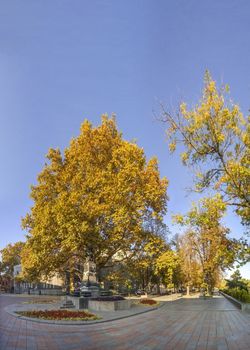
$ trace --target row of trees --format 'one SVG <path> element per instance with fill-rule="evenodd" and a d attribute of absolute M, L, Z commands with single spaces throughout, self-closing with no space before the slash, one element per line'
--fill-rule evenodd
<path fill-rule="evenodd" d="M 229 230 L 220 223 L 226 207 L 219 194 L 212 198 L 205 198 L 196 205 L 184 216 L 178 215 L 174 218 L 176 222 L 185 227 L 185 234 L 175 236 L 170 243 L 168 233 L 165 225 L 160 220 L 152 219 L 150 227 L 144 228 L 144 238 L 138 249 L 131 248 L 125 252 L 121 249 L 110 259 L 106 260 L 104 265 L 98 265 L 99 281 L 108 280 L 118 289 L 126 289 L 137 288 L 150 289 L 154 286 L 158 287 L 162 284 L 170 288 L 181 288 L 202 287 L 207 289 L 210 294 L 215 285 L 220 283 L 223 271 L 233 266 L 234 262 L 240 258 L 242 246 L 238 240 L 228 238 Z M 75 266 L 72 262 L 70 271 L 68 261 L 59 269 L 54 267 L 50 270 L 46 263 L 52 261 L 55 265 L 60 256 L 53 256 L 47 259 L 46 252 L 39 252 L 40 258 L 45 260 L 39 262 L 39 269 L 33 265 L 30 273 L 30 263 L 26 263 L 28 239 L 26 244 L 19 242 L 13 245 L 8 245 L 3 251 L 3 266 L 11 275 L 14 265 L 20 262 L 19 257 L 22 256 L 23 272 L 23 280 L 37 281 L 58 271 L 63 277 L 67 271 L 73 275 L 82 273 L 81 267 L 85 260 L 73 260 L 78 263 Z M 93 254 L 90 259 L 94 259 Z"/>
<path fill-rule="evenodd" d="M 169 147 L 171 152 L 175 151 L 177 143 L 181 143 L 185 150 L 180 156 L 184 164 L 194 169 L 196 175 L 195 190 L 201 192 L 209 188 L 216 193 L 194 205 L 186 215 L 175 215 L 174 220 L 183 227 L 183 233 L 172 239 L 163 221 L 167 208 L 167 194 L 168 180 L 160 177 L 157 158 L 147 160 L 143 150 L 137 144 L 124 140 L 116 125 L 115 119 L 103 115 L 101 125 L 94 128 L 88 120 L 82 124 L 80 135 L 72 140 L 69 147 L 61 153 L 59 149 L 50 149 L 47 156 L 48 162 L 38 177 L 38 183 L 30 189 L 34 204 L 30 211 L 22 221 L 22 226 L 27 232 L 27 240 L 21 252 L 24 279 L 33 281 L 50 276 L 56 272 L 63 275 L 67 272 L 81 277 L 81 267 L 86 259 L 90 259 L 96 263 L 99 279 L 106 278 L 116 283 L 131 286 L 135 281 L 138 286 L 143 288 L 163 284 L 170 286 L 205 286 L 209 293 L 220 279 L 224 270 L 233 266 L 235 261 L 245 262 L 249 256 L 245 246 L 246 240 L 229 239 L 229 229 L 222 225 L 222 219 L 228 205 L 233 206 L 247 228 L 250 224 L 250 146 L 250 132 L 249 119 L 245 118 L 237 105 L 232 104 L 227 97 L 227 88 L 218 90 L 214 81 L 206 74 L 205 85 L 201 102 L 194 108 L 189 110 L 182 102 L 178 115 L 172 115 L 163 108 L 161 118 L 168 126 Z M 6 264 L 6 255 L 3 250 L 2 272 Z M 99 272 L 106 268 L 108 272 L 104 275 Z M 115 265 L 120 269 L 107 269 Z"/>

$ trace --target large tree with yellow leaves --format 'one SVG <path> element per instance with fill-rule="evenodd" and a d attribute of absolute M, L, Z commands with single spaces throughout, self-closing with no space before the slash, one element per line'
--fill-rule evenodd
<path fill-rule="evenodd" d="M 179 113 L 173 115 L 167 111 L 163 107 L 162 120 L 168 124 L 167 134 L 170 140 L 169 147 L 171 152 L 175 151 L 177 144 L 181 143 L 184 147 L 184 152 L 180 155 L 184 164 L 195 168 L 196 174 L 196 190 L 201 191 L 207 188 L 213 188 L 221 193 L 226 204 L 235 206 L 236 212 L 241 218 L 243 223 L 250 225 L 250 117 L 246 117 L 242 114 L 238 105 L 232 103 L 228 96 L 228 86 L 223 87 L 219 90 L 216 86 L 215 82 L 207 72 L 205 78 L 205 84 L 202 97 L 199 103 L 193 108 L 188 108 L 184 102 L 180 104 Z"/>
<path fill-rule="evenodd" d="M 234 263 L 238 257 L 238 254 L 241 247 L 237 240 L 228 238 L 229 230 L 220 223 L 226 210 L 226 206 L 220 195 L 216 194 L 214 197 L 204 198 L 197 204 L 194 204 L 191 210 L 185 216 L 179 215 L 174 216 L 175 221 L 186 228 L 185 235 L 182 236 L 182 241 L 180 245 L 179 254 L 182 261 L 182 266 L 184 269 L 184 279 L 188 285 L 192 284 L 192 281 L 199 270 L 201 279 L 209 292 L 211 294 L 219 274 L 229 268 L 232 268 Z"/>
<path fill-rule="evenodd" d="M 166 210 L 167 197 L 166 192 L 168 181 L 160 178 L 157 161 L 155 157 L 147 162 L 143 149 L 139 148 L 135 143 L 124 140 L 116 125 L 115 119 L 103 116 L 101 126 L 93 127 L 87 119 L 81 126 L 81 132 L 79 136 L 71 140 L 70 146 L 62 154 L 59 149 L 50 149 L 47 156 L 49 161 L 38 176 L 38 183 L 32 187 L 31 194 L 34 204 L 30 211 L 23 220 L 23 226 L 28 232 L 28 237 L 22 260 L 24 272 L 28 276 L 49 275 L 53 272 L 74 269 L 88 257 L 95 262 L 99 270 L 119 252 L 130 255 L 137 251 L 146 238 L 147 232 L 144 228 L 147 221 L 152 219 L 161 220 Z"/>

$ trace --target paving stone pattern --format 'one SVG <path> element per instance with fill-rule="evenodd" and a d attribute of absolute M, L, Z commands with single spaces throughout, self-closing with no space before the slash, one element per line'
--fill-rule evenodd
<path fill-rule="evenodd" d="M 23 298 L 0 295 L 0 350 L 7 350 L 54 350 L 59 349 L 66 350 L 128 350 L 132 349 L 141 350 L 166 350 L 170 349 L 181 350 L 210 350 L 214 349 L 223 350 L 250 350 L 250 315 L 243 313 L 222 296 L 210 300 L 190 299 L 181 299 L 167 303 L 158 310 L 120 320 L 100 324 L 71 326 L 44 324 L 19 319 L 5 312 L 4 308 L 9 305 L 23 302 Z"/>

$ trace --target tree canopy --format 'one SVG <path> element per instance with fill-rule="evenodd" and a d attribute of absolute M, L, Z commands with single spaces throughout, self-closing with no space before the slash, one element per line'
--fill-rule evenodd
<path fill-rule="evenodd" d="M 179 112 L 174 115 L 166 111 L 164 106 L 162 112 L 162 120 L 167 123 L 168 127 L 167 133 L 169 140 L 169 147 L 171 152 L 175 152 L 177 144 L 181 143 L 184 147 L 184 152 L 181 154 L 182 164 L 194 167 L 196 174 L 196 191 L 202 191 L 210 187 L 222 194 L 223 198 L 226 203 L 235 207 L 237 214 L 241 217 L 243 224 L 250 225 L 250 219 L 250 120 L 249 116 L 244 117 L 238 105 L 232 103 L 228 96 L 228 87 L 224 86 L 219 91 L 215 82 L 207 72 L 205 78 L 205 84 L 202 97 L 200 101 L 194 108 L 190 108 L 184 103 L 180 104 Z"/>
<path fill-rule="evenodd" d="M 131 254 L 139 249 L 147 237 L 148 232 L 144 229 L 147 222 L 153 219 L 161 221 L 166 211 L 167 197 L 166 193 L 168 182 L 166 178 L 160 179 L 157 158 L 147 161 L 143 150 L 134 143 L 124 140 L 121 133 L 117 129 L 115 119 L 103 115 L 101 125 L 94 127 L 87 120 L 82 124 L 80 135 L 72 140 L 69 146 L 63 153 L 58 149 L 50 149 L 47 156 L 48 162 L 38 176 L 38 183 L 31 188 L 31 197 L 35 203 L 22 222 L 23 228 L 28 231 L 27 242 L 23 255 L 22 263 L 26 274 L 37 275 L 48 275 L 52 272 L 73 268 L 88 257 L 97 263 L 97 267 L 102 267 L 119 251 Z"/>
<path fill-rule="evenodd" d="M 14 267 L 16 265 L 20 264 L 21 260 L 21 254 L 25 244 L 24 242 L 19 241 L 13 244 L 9 244 L 4 248 L 0 251 L 2 258 L 2 260 L 0 266 L 0 272 L 10 277 L 13 277 Z"/>

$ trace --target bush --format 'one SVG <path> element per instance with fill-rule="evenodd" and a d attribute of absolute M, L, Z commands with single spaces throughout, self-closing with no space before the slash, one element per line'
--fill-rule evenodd
<path fill-rule="evenodd" d="M 242 302 L 246 303 L 250 303 L 250 294 L 244 289 L 230 288 L 232 289 L 224 289 L 223 292 Z"/>

